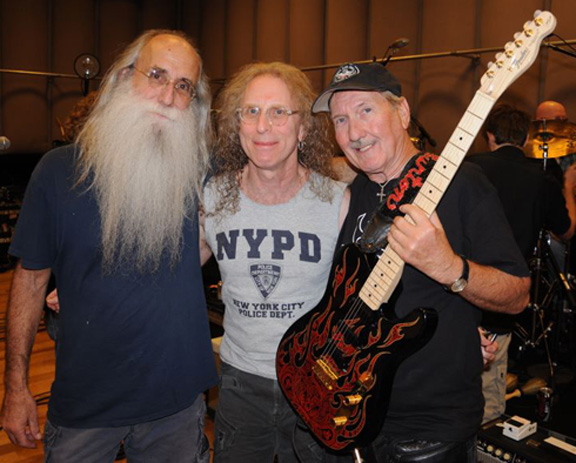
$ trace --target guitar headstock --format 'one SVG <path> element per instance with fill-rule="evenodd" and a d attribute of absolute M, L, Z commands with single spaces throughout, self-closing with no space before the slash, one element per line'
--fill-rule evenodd
<path fill-rule="evenodd" d="M 514 40 L 506 44 L 504 51 L 496 54 L 494 62 L 489 62 L 488 69 L 482 77 L 480 91 L 496 99 L 506 90 L 508 86 L 530 67 L 537 57 L 541 43 L 554 29 L 556 25 L 556 18 L 551 12 L 537 10 L 534 14 L 534 20 L 525 23 L 522 32 L 514 33 Z"/>

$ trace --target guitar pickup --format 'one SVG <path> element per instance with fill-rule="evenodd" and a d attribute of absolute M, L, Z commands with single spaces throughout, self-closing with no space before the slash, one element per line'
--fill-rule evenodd
<path fill-rule="evenodd" d="M 312 367 L 312 369 L 317 377 L 324 385 L 329 390 L 333 389 L 338 378 L 339 377 L 332 369 L 328 364 L 328 363 L 321 358 L 320 357 Z"/>

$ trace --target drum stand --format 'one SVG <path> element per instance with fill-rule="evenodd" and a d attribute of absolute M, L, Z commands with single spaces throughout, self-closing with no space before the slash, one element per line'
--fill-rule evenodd
<path fill-rule="evenodd" d="M 555 324 L 553 320 L 546 322 L 544 315 L 552 312 L 553 304 L 558 303 L 561 295 L 572 311 L 576 306 L 576 300 L 571 287 L 565 274 L 560 267 L 550 247 L 550 236 L 545 230 L 541 229 L 534 258 L 531 262 L 532 282 L 530 302 L 527 309 L 532 311 L 529 331 L 517 322 L 515 323 L 514 334 L 520 338 L 521 342 L 518 350 L 523 351 L 529 348 L 536 348 L 543 343 L 548 366 L 549 384 L 554 388 L 555 378 L 555 364 L 553 360 L 548 339 Z M 561 306 L 558 310 L 565 310 Z"/>
<path fill-rule="evenodd" d="M 534 256 L 531 262 L 532 283 L 531 287 L 530 302 L 527 309 L 532 311 L 529 331 L 516 321 L 513 333 L 521 339 L 520 351 L 536 347 L 543 343 L 547 361 L 550 384 L 554 386 L 555 378 L 555 365 L 553 361 L 548 339 L 555 324 L 553 320 L 546 323 L 544 315 L 547 311 L 550 315 L 553 304 L 557 302 L 562 295 L 572 311 L 576 306 L 576 300 L 565 273 L 560 267 L 551 249 L 549 233 L 545 230 L 540 230 Z M 543 169 L 546 170 L 548 154 L 548 142 L 544 139 L 541 148 L 543 152 Z"/>

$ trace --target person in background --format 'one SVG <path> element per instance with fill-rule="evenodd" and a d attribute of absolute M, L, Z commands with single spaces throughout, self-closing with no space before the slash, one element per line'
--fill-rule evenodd
<path fill-rule="evenodd" d="M 483 129 L 483 134 L 487 141 L 490 152 L 472 155 L 467 159 L 480 167 L 496 189 L 517 244 L 527 262 L 532 258 L 541 230 L 547 229 L 563 240 L 568 240 L 573 236 L 576 225 L 576 204 L 572 192 L 576 179 L 576 171 L 572 168 L 565 177 L 564 194 L 561 186 L 538 166 L 525 157 L 523 149 L 527 140 L 530 126 L 530 117 L 528 113 L 507 104 L 499 104 L 490 112 Z M 482 375 L 485 402 L 483 422 L 487 422 L 500 417 L 504 413 L 506 406 L 506 379 L 508 360 L 508 350 L 516 318 L 511 315 L 484 311 L 482 325 L 491 333 L 498 335 L 499 347 L 495 360 L 484 371 Z"/>
<path fill-rule="evenodd" d="M 41 437 L 34 400 L 26 384 L 29 356 L 42 311 L 45 289 L 52 271 L 59 289 L 59 334 L 56 359 L 56 376 L 52 387 L 44 438 L 45 460 L 52 462 L 112 462 L 123 440 L 128 462 L 209 462 L 208 442 L 203 433 L 205 408 L 202 392 L 217 382 L 201 273 L 198 208 L 208 164 L 211 140 L 210 91 L 199 54 L 188 37 L 177 31 L 153 30 L 143 34 L 125 49 L 105 77 L 96 103 L 76 143 L 46 153 L 35 170 L 27 190 L 10 253 L 19 258 L 12 285 L 7 316 L 5 395 L 2 410 L 2 425 L 13 443 L 31 449 Z"/>
<path fill-rule="evenodd" d="M 89 93 L 79 101 L 75 105 L 67 116 L 62 126 L 62 130 L 63 140 L 67 143 L 74 143 L 77 137 L 87 120 L 98 96 L 98 91 L 93 91 Z"/>
<path fill-rule="evenodd" d="M 537 108 L 535 116 L 537 120 L 553 120 L 566 121 L 568 120 L 567 113 L 565 107 L 561 103 L 551 100 L 547 100 L 540 103 Z"/>

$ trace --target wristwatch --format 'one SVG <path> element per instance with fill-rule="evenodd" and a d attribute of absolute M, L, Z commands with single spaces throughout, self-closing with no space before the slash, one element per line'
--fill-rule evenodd
<path fill-rule="evenodd" d="M 463 255 L 459 254 L 459 256 L 462 260 L 463 264 L 463 268 L 461 276 L 452 283 L 449 287 L 444 287 L 448 290 L 453 293 L 458 293 L 464 290 L 468 284 L 469 272 L 469 264 L 467 260 Z"/>

